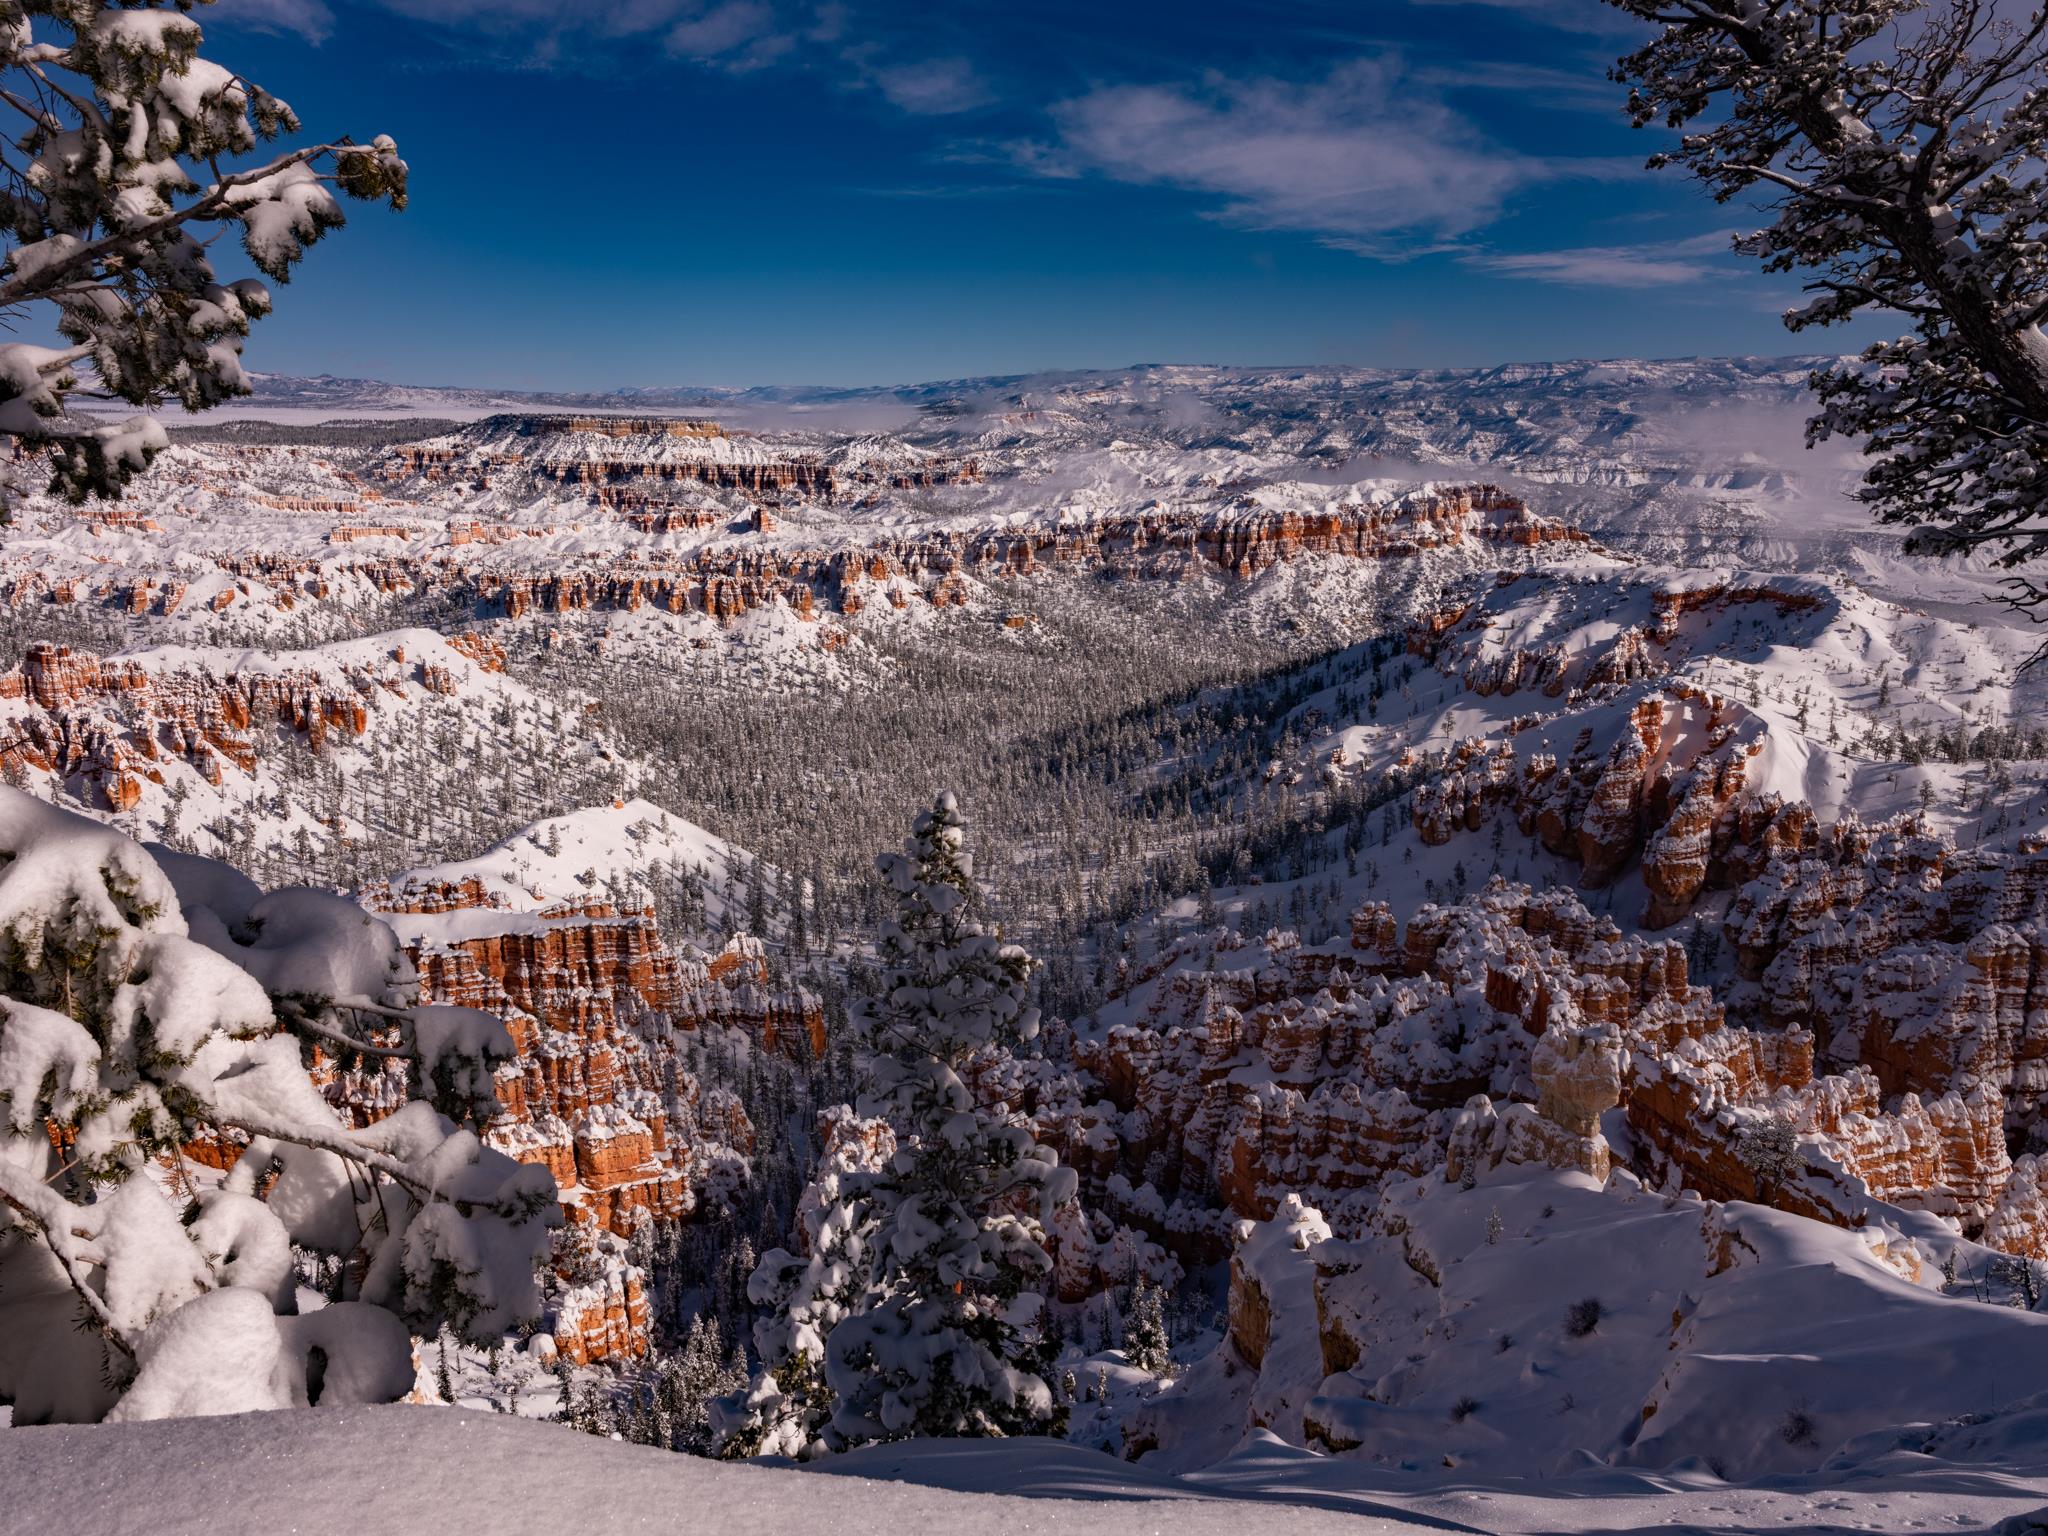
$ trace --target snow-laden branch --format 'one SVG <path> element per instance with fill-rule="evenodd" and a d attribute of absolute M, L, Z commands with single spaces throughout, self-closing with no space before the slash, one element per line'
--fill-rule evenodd
<path fill-rule="evenodd" d="M 16 1213 L 17 1220 L 28 1225 L 60 1267 L 73 1291 L 110 1343 L 132 1360 L 136 1352 L 135 1340 L 122 1328 L 90 1281 L 91 1254 L 78 1245 L 97 1236 L 93 1228 L 79 1223 L 80 1210 L 38 1181 L 23 1178 L 4 1158 L 0 1158 L 0 1201 Z"/>
<path fill-rule="evenodd" d="M 344 1259 L 335 1316 L 371 1358 L 349 1366 L 349 1378 L 398 1396 L 411 1384 L 407 1327 L 492 1341 L 538 1311 L 533 1272 L 561 1215 L 548 1169 L 517 1162 L 486 1144 L 479 1129 L 496 1110 L 491 1075 L 513 1049 L 502 1020 L 473 1010 L 415 1005 L 417 979 L 389 927 L 333 893 L 290 889 L 266 894 L 202 860 L 178 860 L 180 886 L 139 846 L 108 828 L 0 787 L 0 1250 L 10 1281 L 0 1292 L 0 1330 L 42 1327 L 51 1295 L 77 1294 L 88 1330 L 29 1357 L 0 1351 L 0 1395 L 31 1419 L 190 1411 L 166 1337 L 206 1336 L 228 1361 L 252 1360 L 250 1393 L 275 1396 L 274 1373 L 261 1363 L 285 1346 L 297 1288 L 294 1251 Z M 365 1126 L 350 1126 L 307 1074 L 309 1045 L 403 1063 L 402 1104 Z M 158 1178 L 196 1139 L 227 1154 L 221 1178 Z M 365 1039 L 331 1019 L 352 1013 L 394 1023 L 397 1046 Z"/>
<path fill-rule="evenodd" d="M 44 306 L 48 322 L 94 370 L 109 395 L 146 408 L 172 400 L 195 412 L 249 390 L 240 362 L 242 339 L 271 306 L 270 291 L 258 280 L 221 281 L 208 252 L 224 233 L 235 232 L 255 269 L 283 283 L 308 247 L 344 222 L 343 198 L 405 206 L 408 173 L 391 140 L 339 138 L 278 153 L 261 164 L 233 166 L 263 143 L 300 127 L 288 104 L 201 55 L 202 33 L 182 0 L 17 0 L 0 13 L 0 100 L 27 124 L 12 146 L 24 163 L 7 162 L 12 195 L 0 202 L 0 313 Z M 47 372 L 0 346 L 0 433 L 49 451 L 53 489 L 74 498 L 113 495 L 165 445 L 161 432 L 133 423 L 110 430 L 67 422 L 63 403 L 78 381 L 72 374 Z"/>
<path fill-rule="evenodd" d="M 1738 242 L 1772 271 L 1812 270 L 1821 297 L 1785 317 L 1794 330 L 1888 310 L 1912 321 L 1914 334 L 1868 348 L 1857 365 L 1819 370 L 1812 381 L 1823 408 L 1808 426 L 1810 442 L 1842 434 L 1863 439 L 1871 462 L 1862 494 L 1882 519 L 1914 528 L 1907 547 L 1936 554 L 1980 550 L 2016 573 L 2013 599 L 2022 607 L 2048 606 L 2048 590 L 2027 570 L 2048 552 L 2048 227 L 2048 11 L 2008 20 L 1993 0 L 1951 0 L 1932 8 L 1913 0 L 1609 0 L 1661 31 L 1615 67 L 1635 123 L 1685 131 L 1651 163 L 1683 165 L 1721 202 L 1764 191 L 1775 221 Z"/>

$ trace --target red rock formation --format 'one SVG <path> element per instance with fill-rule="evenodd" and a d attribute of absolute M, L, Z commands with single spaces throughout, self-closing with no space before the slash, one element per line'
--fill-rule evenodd
<path fill-rule="evenodd" d="M 567 1288 L 555 1304 L 552 1334 L 558 1354 L 578 1366 L 644 1357 L 651 1349 L 651 1310 L 640 1269 L 626 1265 L 609 1270 L 598 1279 Z"/>
<path fill-rule="evenodd" d="M 680 1062 L 679 1034 L 713 1025 L 745 1030 L 766 1049 L 787 1049 L 800 1031 L 814 1050 L 824 1049 L 823 1011 L 809 995 L 770 990 L 758 947 L 739 945 L 708 967 L 685 964 L 662 943 L 651 910 L 624 911 L 595 902 L 528 913 L 495 908 L 479 882 L 372 888 L 364 899 L 375 910 L 426 917 L 462 913 L 465 921 L 444 930 L 432 922 L 400 925 L 427 1000 L 482 1009 L 508 1020 L 517 1059 L 500 1073 L 497 1089 L 506 1114 L 490 1131 L 493 1142 L 515 1157 L 548 1165 L 565 1192 L 565 1202 L 619 1235 L 630 1235 L 643 1220 L 686 1220 L 699 1204 L 705 1178 L 722 1176 L 718 1159 L 751 1152 L 753 1129 L 730 1094 L 702 1091 Z"/>
<path fill-rule="evenodd" d="M 1584 537 L 1565 524 L 1536 517 L 1513 495 L 1494 487 L 1474 486 L 1308 514 L 1268 510 L 1249 498 L 1219 510 L 1147 509 L 1141 512 L 977 530 L 934 530 L 859 548 L 764 547 L 761 541 L 723 542 L 683 550 L 639 549 L 614 557 L 563 556 L 538 569 L 467 563 L 457 550 L 545 536 L 552 528 L 458 520 L 446 524 L 447 545 L 414 554 L 430 529 L 345 522 L 334 529 L 334 543 L 409 533 L 407 553 L 343 564 L 275 554 L 226 553 L 215 557 L 221 570 L 267 586 L 277 607 L 327 599 L 361 581 L 383 594 L 434 592 L 487 614 L 519 618 L 529 614 L 658 607 L 728 620 L 779 602 L 806 619 L 827 608 L 851 615 L 872 604 L 863 588 L 884 581 L 895 607 L 917 594 L 941 607 L 969 601 L 971 583 L 1060 569 L 1102 569 L 1140 578 L 1173 578 L 1208 569 L 1247 578 L 1281 562 L 1312 555 L 1373 560 L 1409 558 L 1425 550 L 1475 546 L 1508 549 Z M 641 464 L 574 458 L 528 466 L 542 480 L 590 481 L 598 501 L 625 509 L 649 532 L 704 528 L 732 518 L 726 511 L 660 506 L 639 479 L 703 481 L 767 495 L 788 491 L 830 493 L 830 466 L 694 460 Z M 118 602 L 137 613 L 178 604 L 183 586 L 113 577 L 65 589 L 66 600 Z M 509 457 L 410 444 L 396 451 L 395 473 L 425 476 L 476 475 Z M 13 603 L 57 601 L 56 589 L 36 573 L 12 573 L 0 594 Z M 943 478 L 955 471 L 929 467 L 903 472 L 914 479 Z"/>
<path fill-rule="evenodd" d="M 96 537 L 115 531 L 134 532 L 155 532 L 162 530 L 157 520 L 131 508 L 115 507 L 95 507 L 89 516 L 88 529 Z"/>
<path fill-rule="evenodd" d="M 581 416 L 558 421 L 538 417 L 523 430 L 540 431 L 552 428 L 579 434 L 591 434 L 620 439 L 642 436 L 652 436 L 699 440 L 724 438 L 729 434 L 716 420 L 648 417 L 607 417 Z"/>
<path fill-rule="evenodd" d="M 1774 1009 L 1797 1005 L 1821 1033 L 1769 1022 L 1735 1026 L 1711 992 L 1692 983 L 1682 944 L 1625 936 L 1570 895 L 1496 883 L 1453 907 L 1424 906 L 1400 934 L 1384 903 L 1360 908 L 1347 939 L 1310 950 L 1282 932 L 1250 945 L 1226 934 L 1187 939 L 1128 981 L 1109 1026 L 1072 1041 L 1073 1077 L 1034 1085 L 1028 1096 L 1037 1125 L 1083 1175 L 1084 1188 L 1198 1259 L 1219 1254 L 1201 1209 L 1263 1219 L 1292 1191 L 1314 1202 L 1342 1232 L 1363 1220 L 1382 1181 L 1442 1164 L 1453 1178 L 1477 1161 L 1534 1161 L 1607 1174 L 1609 1116 L 1625 1117 L 1639 1173 L 1657 1183 L 1673 1178 L 1713 1198 L 1760 1200 L 1837 1224 L 1860 1225 L 1883 1203 L 1932 1209 L 2020 1251 L 2048 1250 L 2048 1203 L 2031 1160 L 2008 1158 L 2008 1136 L 2035 1135 L 2048 1049 L 2048 877 L 2034 868 L 2048 853 L 1973 862 L 1966 888 L 1926 901 L 1928 872 L 1942 860 L 1908 825 L 1875 835 L 1847 826 L 1822 838 L 1832 864 L 1803 855 L 1812 822 L 1764 805 L 1747 826 L 1723 829 L 1753 852 L 1784 834 L 1729 920 L 1747 933 Z M 1827 906 L 1860 901 L 1881 949 L 1864 954 Z M 1797 1152 L 1784 1168 L 1754 1152 L 1759 1126 L 1784 1121 Z M 1770 944 L 1809 956 L 1802 989 L 1788 990 Z M 1822 964 L 1857 966 L 1862 985 L 1829 982 L 1827 1007 L 1814 1003 Z M 1715 796 L 1730 759 L 1718 759 L 1678 799 Z M 1817 1052 L 1842 1068 L 1816 1076 Z"/>
<path fill-rule="evenodd" d="M 1758 1201 L 1842 1225 L 1862 1225 L 1874 1201 L 1925 1208 L 1959 1218 L 1968 1230 L 1980 1229 L 2006 1186 L 2011 1168 L 2004 1145 L 2002 1106 L 1996 1095 L 1980 1088 L 1967 1096 L 1951 1093 L 1926 1104 L 1910 1093 L 1886 1111 L 1877 1078 L 1867 1067 L 1817 1079 L 1811 1076 L 1810 1042 L 1800 1035 L 1759 1070 L 1758 1049 L 1783 1038 L 1730 1029 L 1684 1045 L 1667 1057 L 1636 1061 L 1628 1105 L 1628 1122 L 1659 1170 L 1677 1169 L 1688 1186 L 1712 1198 Z M 1760 1122 L 1782 1119 L 1813 1149 L 1792 1173 L 1780 1174 L 1745 1157 L 1744 1139 Z"/>
<path fill-rule="evenodd" d="M 165 757 L 184 757 L 212 782 L 219 782 L 222 761 L 247 772 L 260 755 L 259 733 L 277 728 L 297 732 L 317 751 L 331 732 L 358 737 L 368 728 L 367 697 L 377 688 L 400 690 L 406 678 L 432 683 L 421 668 L 395 672 L 367 664 L 345 667 L 342 683 L 309 669 L 217 674 L 205 669 L 151 670 L 137 662 L 73 652 L 62 645 L 31 645 L 21 666 L 0 674 L 0 699 L 20 699 L 34 708 L 15 722 L 13 739 L 0 745 L 0 763 L 39 770 L 99 790 L 109 806 L 122 810 L 135 804 L 141 781 L 164 782 L 156 763 Z"/>
<path fill-rule="evenodd" d="M 1824 592 L 1795 578 L 1754 577 L 1739 583 L 1702 582 L 1653 593 L 1652 601 L 1655 612 L 1652 635 L 1659 643 L 1668 644 L 1677 638 L 1684 615 L 1719 604 L 1763 603 L 1772 605 L 1782 614 L 1820 610 L 1829 599 Z"/>
<path fill-rule="evenodd" d="M 1797 1019 L 1812 1028 L 1830 1065 L 1869 1067 L 1887 1098 L 1912 1095 L 1929 1102 L 1986 1088 L 2002 1102 L 2006 1135 L 2014 1147 L 2048 1143 L 2048 853 L 1962 854 L 1927 833 L 1916 817 L 1869 827 L 1851 819 L 1777 849 L 1731 904 L 1725 927 L 1744 975 L 1757 981 L 1759 1015 L 1765 1024 Z"/>
<path fill-rule="evenodd" d="M 730 522 L 730 514 L 720 509 L 666 507 L 659 510 L 627 511 L 625 521 L 643 533 L 655 535 L 700 531 L 723 526 Z M 600 493 L 601 504 L 620 506 L 647 499 L 643 494 L 617 491 L 608 487 Z"/>
<path fill-rule="evenodd" d="M 1719 1012 L 1706 992 L 1689 984 L 1682 947 L 1623 938 L 1611 922 L 1594 918 L 1570 894 L 1496 885 L 1456 907 L 1424 907 L 1399 940 L 1390 911 L 1376 903 L 1359 911 L 1348 942 L 1311 949 L 1278 932 L 1257 946 L 1214 936 L 1186 940 L 1132 985 L 1119 1011 L 1132 1019 L 1071 1047 L 1083 1077 L 1062 1094 L 1043 1094 L 1060 1112 L 1040 1115 L 1090 1188 L 1106 1195 L 1112 1176 L 1151 1185 L 1160 1204 L 1219 1200 L 1232 1215 L 1265 1216 L 1286 1191 L 1303 1191 L 1342 1222 L 1361 1216 L 1382 1180 L 1440 1162 L 1451 1118 L 1475 1093 L 1507 1094 L 1535 1073 L 1573 1138 L 1585 1139 L 1605 1069 L 1631 1039 L 1667 1041 L 1719 1027 Z M 1606 1029 L 1612 1045 L 1594 1053 L 1585 1041 L 1550 1042 L 1545 1029 Z M 1541 1072 L 1533 1064 L 1540 1038 L 1548 1044 Z"/>
<path fill-rule="evenodd" d="M 1745 798 L 1748 764 L 1763 746 L 1760 731 L 1730 700 L 1676 683 L 1635 703 L 1629 730 L 1603 754 L 1594 751 L 1588 730 L 1565 762 L 1542 750 L 1521 757 L 1513 740 L 1466 740 L 1412 794 L 1410 815 L 1423 843 L 1438 847 L 1505 814 L 1550 851 L 1580 864 L 1584 886 L 1603 887 L 1639 858 L 1649 896 L 1644 922 L 1653 929 L 1667 926 L 1688 914 L 1702 890 L 1742 884 L 1781 848 L 1806 846 L 1814 836 L 1811 811 L 1767 798 Z"/>

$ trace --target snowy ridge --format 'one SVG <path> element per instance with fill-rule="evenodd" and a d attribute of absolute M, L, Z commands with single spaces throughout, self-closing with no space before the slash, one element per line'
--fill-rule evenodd
<path fill-rule="evenodd" d="M 1934 1441 L 1944 1420 L 2023 1405 L 2033 1373 L 2019 1363 L 2048 1353 L 2048 1318 L 1937 1291 L 1903 1274 L 1876 1232 L 1849 1232 L 1767 1209 L 1661 1196 L 1619 1172 L 1604 1186 L 1581 1174 L 1503 1165 L 1467 1190 L 1438 1177 L 1389 1187 L 1367 1237 L 1318 1243 L 1315 1216 L 1283 1213 L 1253 1236 L 1233 1270 L 1233 1312 L 1262 1307 L 1258 1358 L 1248 1360 L 1238 1337 L 1141 1411 L 1135 1434 L 1158 1448 L 1145 1465 L 1196 1473 L 1227 1453 L 1248 1422 L 1302 1433 L 1311 1447 L 1398 1474 L 1447 1464 L 1480 1476 L 1567 1477 L 1580 1468 L 1702 1466 L 1731 1483 L 1825 1466 L 1837 1478 L 1861 1462 Z"/>
<path fill-rule="evenodd" d="M 156 839 L 183 836 L 197 852 L 218 853 L 228 847 L 228 827 L 259 808 L 265 813 L 249 825 L 251 842 L 264 847 L 288 846 L 301 836 L 367 841 L 375 831 L 360 815 L 334 819 L 323 786 L 333 779 L 353 780 L 367 796 L 408 776 L 441 792 L 464 772 L 460 763 L 421 748 L 432 734 L 446 741 L 550 735 L 555 706 L 505 673 L 489 643 L 409 628 L 299 649 L 164 644 L 104 657 L 57 646 L 32 647 L 22 667 L 0 674 L 0 762 L 83 810 L 109 811 Z M 577 783 L 579 758 L 601 773 L 610 759 L 604 748 L 566 741 L 554 771 L 562 783 Z"/>
<path fill-rule="evenodd" d="M 574 909 L 605 901 L 619 883 L 641 890 L 684 870 L 705 881 L 707 923 L 715 925 L 728 915 L 721 887 L 740 876 L 749 865 L 729 843 L 643 799 L 635 798 L 542 820 L 472 858 L 412 868 L 391 875 L 366 895 L 375 907 L 390 909 L 387 918 L 408 945 L 452 942 L 486 933 L 539 930 L 551 909 Z M 430 905 L 439 891 L 458 892 L 473 906 L 453 911 L 407 911 L 407 906 Z"/>

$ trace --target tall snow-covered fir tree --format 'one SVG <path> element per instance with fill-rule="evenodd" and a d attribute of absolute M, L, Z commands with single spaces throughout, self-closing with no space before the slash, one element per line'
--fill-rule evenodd
<path fill-rule="evenodd" d="M 866 1077 L 852 1133 L 829 1150 L 803 1204 L 806 1253 L 770 1252 L 755 1273 L 751 1294 L 774 1309 L 756 1329 L 765 1373 L 718 1408 L 716 1436 L 724 1452 L 803 1454 L 907 1436 L 1005 1435 L 1043 1430 L 1055 1419 L 1054 1395 L 1040 1372 L 1039 1289 L 1050 1270 L 1043 1222 L 1074 1193 L 1076 1179 L 1005 1105 L 979 1106 L 960 1074 L 976 1054 L 1015 1047 L 1035 1037 L 1039 1016 L 1028 1000 L 1033 961 L 984 925 L 958 806 L 949 792 L 918 818 L 904 852 L 877 861 L 896 908 L 878 935 L 879 987 L 853 1014 Z"/>
<path fill-rule="evenodd" d="M 1616 65 L 1634 123 L 1688 130 L 1651 165 L 1681 164 L 1721 202 L 1757 192 L 1769 196 L 1776 221 L 1736 243 L 1773 272 L 1810 271 L 1812 300 L 1784 316 L 1794 331 L 1869 316 L 1897 317 L 1912 333 L 1868 347 L 1857 364 L 1817 370 L 1812 381 L 1822 408 L 1807 426 L 1810 443 L 1838 435 L 1863 439 L 1871 458 L 1861 495 L 1883 521 L 1912 526 L 1908 549 L 1935 554 L 1980 553 L 2013 571 L 2014 602 L 2035 613 L 2048 605 L 2039 563 L 2048 553 L 2048 320 L 2048 11 L 1970 0 L 1609 0 L 1661 29 L 1654 40 Z"/>
<path fill-rule="evenodd" d="M 1133 1282 L 1130 1309 L 1124 1328 L 1124 1348 L 1126 1357 L 1133 1366 L 1155 1375 L 1165 1374 L 1171 1366 L 1171 1340 L 1166 1317 L 1164 1291 L 1141 1274 Z"/>

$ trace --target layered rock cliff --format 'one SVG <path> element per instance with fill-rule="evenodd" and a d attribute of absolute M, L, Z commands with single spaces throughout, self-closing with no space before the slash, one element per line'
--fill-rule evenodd
<path fill-rule="evenodd" d="M 822 1049 L 823 1017 L 815 998 L 770 988 L 757 946 L 740 939 L 707 964 L 686 962 L 665 945 L 650 909 L 619 910 L 599 900 L 517 911 L 475 878 L 451 882 L 402 882 L 365 892 L 365 903 L 392 921 L 414 962 L 425 1000 L 482 1009 L 507 1021 L 516 1057 L 497 1073 L 496 1092 L 505 1112 L 489 1129 L 490 1142 L 511 1156 L 548 1166 L 560 1189 L 571 1232 L 558 1259 L 563 1283 L 554 1325 L 557 1348 L 577 1363 L 643 1354 L 648 1349 L 646 1279 L 626 1260 L 621 1242 L 650 1224 L 685 1222 L 746 1179 L 756 1131 L 730 1091 L 704 1088 L 687 1067 L 685 1046 L 692 1032 L 708 1028 L 740 1029 L 761 1049 L 794 1049 L 797 1038 Z"/>
<path fill-rule="evenodd" d="M 1451 748 L 1410 800 L 1412 821 L 1423 843 L 1438 848 L 1500 816 L 1579 869 L 1582 886 L 1601 888 L 1638 866 L 1645 886 L 1644 926 L 1659 930 L 1684 918 L 1704 891 L 1742 885 L 1783 849 L 1813 846 L 1818 822 L 1810 807 L 1767 789 L 1755 767 L 1772 731 L 1764 716 L 1727 693 L 1672 674 L 1698 650 L 1713 656 L 1745 613 L 1822 619 L 1832 598 L 1825 586 L 1793 579 L 1670 579 L 1613 602 L 1619 614 L 1646 605 L 1652 619 L 1635 625 L 1617 622 L 1537 644 L 1500 638 L 1528 622 L 1517 617 L 1518 588 L 1507 580 L 1484 600 L 1428 615 L 1409 631 L 1409 650 L 1476 698 L 1509 697 L 1526 691 L 1555 702 L 1514 717 L 1500 737 L 1468 737 Z M 1688 615 L 1715 623 L 1689 644 L 1682 630 Z"/>
<path fill-rule="evenodd" d="M 653 608 L 726 620 L 779 603 L 805 619 L 920 601 L 945 608 L 973 602 L 975 584 L 1054 571 L 1088 571 L 1141 579 L 1174 579 L 1204 572 L 1247 580 L 1278 564 L 1309 557 L 1367 561 L 1404 560 L 1435 551 L 1489 551 L 1518 559 L 1540 546 L 1582 543 L 1585 536 L 1566 522 L 1535 515 L 1512 493 L 1487 485 L 1454 487 L 1300 510 L 1241 495 L 1220 506 L 1149 506 L 1087 515 L 998 519 L 992 526 L 957 521 L 905 533 L 845 532 L 810 541 L 774 530 L 774 519 L 758 508 L 735 532 L 731 510 L 653 504 L 614 484 L 613 466 L 579 460 L 546 473 L 598 482 L 594 505 L 614 510 L 624 542 L 721 529 L 694 547 L 627 548 L 593 554 L 588 536 L 559 549 L 553 536 L 584 531 L 462 518 L 439 525 L 320 523 L 319 542 L 348 555 L 217 552 L 212 564 L 239 579 L 211 600 L 224 609 L 241 602 L 289 612 L 304 604 L 351 600 L 359 593 L 438 596 L 487 618 Z M 168 618 L 185 604 L 185 583 L 104 570 L 58 578 L 37 567 L 0 572 L 0 598 L 14 606 L 92 604 Z M 804 478 L 796 466 L 679 466 L 739 479 Z M 364 543 L 389 547 L 372 558 L 354 553 Z"/>

